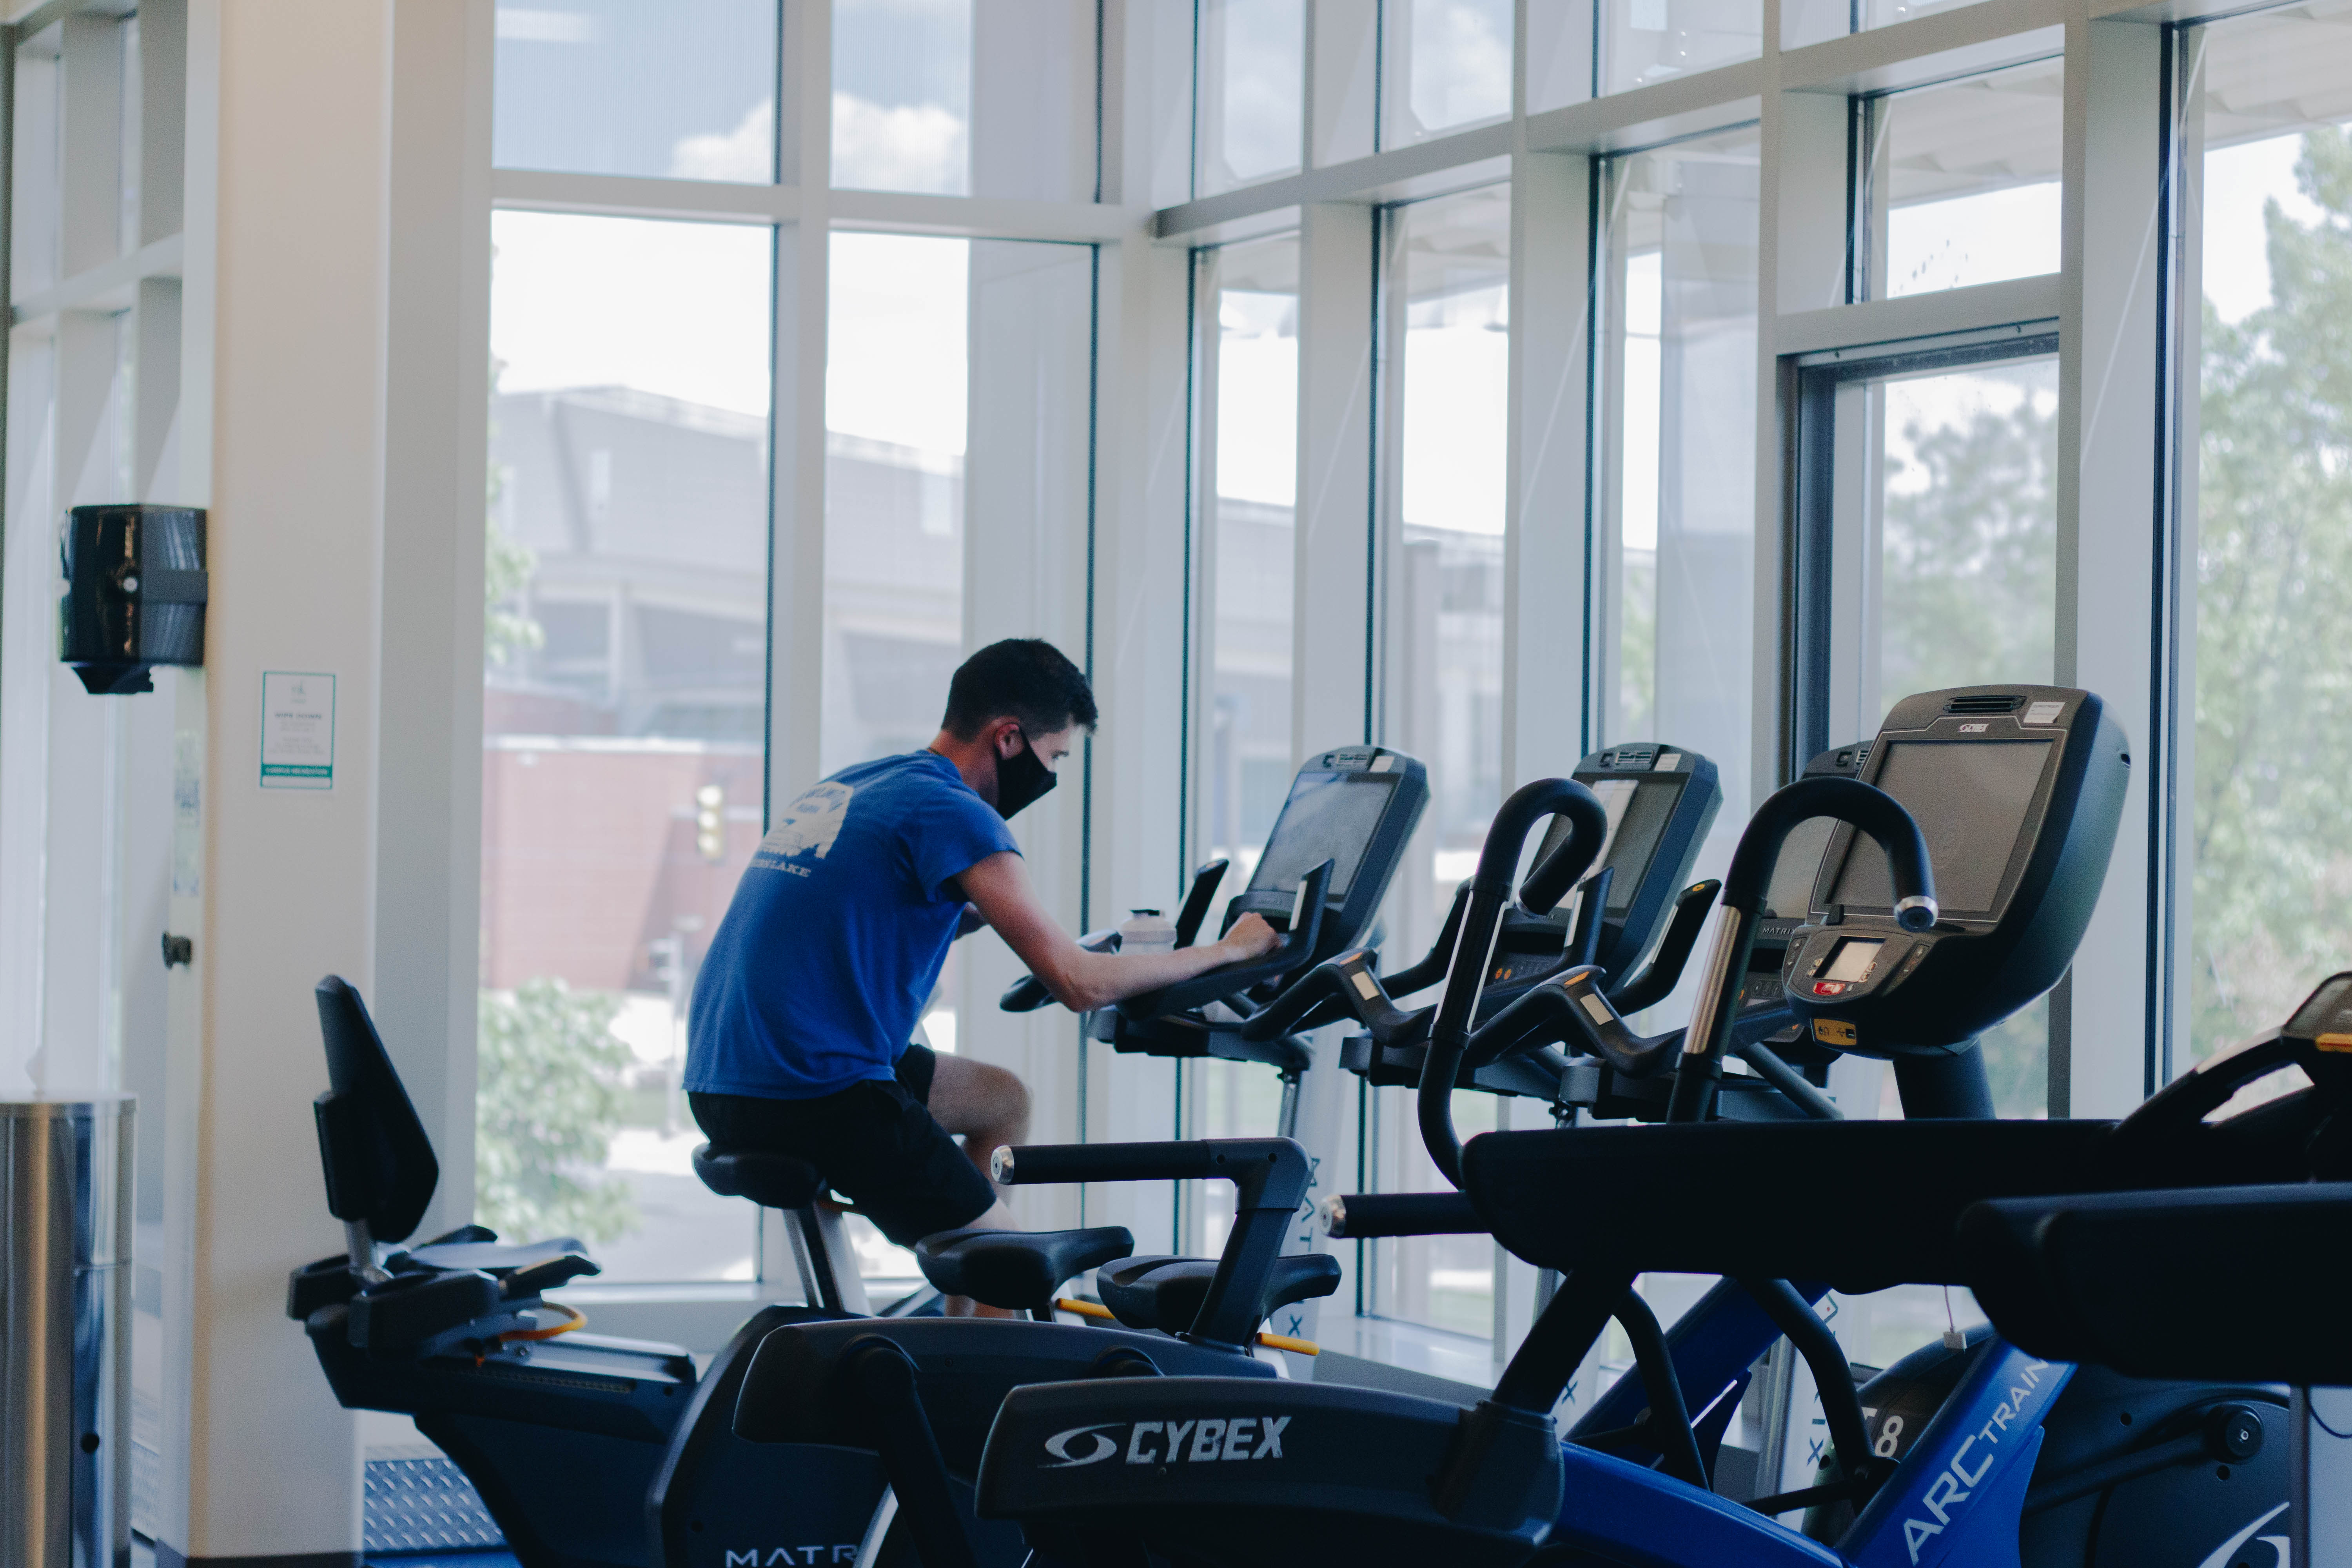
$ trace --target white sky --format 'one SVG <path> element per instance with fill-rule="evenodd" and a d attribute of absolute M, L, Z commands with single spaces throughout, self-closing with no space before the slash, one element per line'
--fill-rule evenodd
<path fill-rule="evenodd" d="M 1452 296 L 1407 327 L 1404 348 L 1401 480 L 1403 520 L 1408 523 L 1480 533 L 1501 534 L 1506 520 L 1508 333 L 1487 325 L 1504 318 L 1507 290 L 1500 285 Z"/>
<path fill-rule="evenodd" d="M 2296 188 L 2293 167 L 2301 149 L 2299 132 L 2210 152 L 2206 158 L 2203 289 L 2223 319 L 2234 323 L 2271 300 L 2263 212 L 2265 199 L 2276 197 L 2289 217 L 2307 225 L 2318 220 L 2322 211 Z"/>
<path fill-rule="evenodd" d="M 771 232 L 762 226 L 500 212 L 494 217 L 493 353 L 504 363 L 499 386 L 506 392 L 616 384 L 754 416 L 769 411 Z M 965 446 L 967 242 L 956 239 L 843 233 L 833 237 L 826 411 L 830 428 L 944 454 L 962 454 Z"/>
<path fill-rule="evenodd" d="M 772 231 L 763 226 L 683 223 L 506 211 L 493 215 L 492 353 L 504 363 L 499 388 L 508 392 L 617 384 L 746 414 L 764 415 L 769 407 Z"/>
<path fill-rule="evenodd" d="M 1895 208 L 1888 215 L 1886 294 L 1895 297 L 2038 275 L 2057 270 L 2060 263 L 2060 186 L 2054 181 Z"/>
<path fill-rule="evenodd" d="M 826 411 L 829 429 L 947 455 L 965 452 L 967 413 L 967 315 L 969 241 L 928 237 L 835 233 L 831 240 Z"/>
<path fill-rule="evenodd" d="M 1295 296 L 1225 289 L 1220 295 L 1221 336 L 1218 352 L 1216 482 L 1221 496 L 1285 507 L 1293 505 L 1297 476 L 1296 445 L 1297 354 Z"/>

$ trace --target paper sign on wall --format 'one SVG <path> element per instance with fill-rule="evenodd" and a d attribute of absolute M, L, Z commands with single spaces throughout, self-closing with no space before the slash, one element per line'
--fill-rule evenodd
<path fill-rule="evenodd" d="M 336 679 L 332 673 L 266 671 L 264 675 L 259 784 L 262 788 L 326 790 L 333 788 Z"/>

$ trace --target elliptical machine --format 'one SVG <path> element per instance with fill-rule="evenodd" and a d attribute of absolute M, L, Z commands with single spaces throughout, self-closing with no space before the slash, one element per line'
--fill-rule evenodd
<path fill-rule="evenodd" d="M 1359 1555 L 1407 1562 L 1428 1549 L 1515 1562 L 1463 1507 L 1480 1485 L 1537 1474 L 1508 1434 L 1542 1415 L 1641 1271 L 1718 1272 L 1737 1281 L 1685 1317 L 1668 1343 L 1679 1396 L 1620 1387 L 1621 1407 L 1648 1397 L 1654 1419 L 1560 1448 L 1568 1501 L 1549 1530 L 1548 1560 L 1671 1563 L 2013 1562 L 2031 1486 L 2077 1489 L 2039 1512 L 2049 1518 L 2147 1480 L 2168 1501 L 2174 1549 L 2201 1562 L 2213 1500 L 2182 1485 L 2197 1469 L 2163 1422 L 2133 1432 L 2108 1405 L 2071 1424 L 2095 1440 L 2105 1424 L 2127 1434 L 2085 1462 L 2035 1463 L 2061 1449 L 2053 1416 L 2075 1373 L 1990 1339 L 1974 1344 L 1951 1393 L 1901 1454 L 1878 1453 L 1838 1345 L 1807 1303 L 1832 1284 L 1856 1292 L 1902 1281 L 1963 1282 L 1953 1224 L 1969 1204 L 2011 1194 L 2291 1178 L 2336 1106 L 2311 1099 L 2207 1126 L 2200 1119 L 2061 1123 L 1980 1121 L 1706 1123 L 1775 850 L 1796 822 L 1822 811 L 1864 826 L 1893 857 L 1872 903 L 1843 889 L 1869 888 L 1852 826 L 1841 829 L 1781 974 L 1784 991 L 1811 1032 L 1892 1053 L 1914 1040 L 1928 1066 L 1897 1075 L 1915 1115 L 1965 1104 L 1972 1032 L 2000 1014 L 1986 977 L 2032 994 L 2063 969 L 2033 946 L 2054 940 L 2070 953 L 2102 873 L 2120 795 L 2121 738 L 2087 693 L 2014 689 L 1932 694 L 1893 718 L 1914 721 L 1913 743 L 2023 745 L 2023 753 L 1938 759 L 1962 780 L 1959 845 L 1977 831 L 2011 841 L 1988 889 L 1960 875 L 1962 906 L 1939 921 L 1925 837 L 1889 796 L 1856 784 L 1820 780 L 1782 791 L 1752 823 L 1724 889 L 1725 915 L 1688 1042 L 1675 1062 L 1674 1125 L 1486 1134 L 1463 1152 L 1449 1121 L 1453 1078 L 1468 1047 L 1478 973 L 1449 992 L 1419 1101 L 1430 1152 L 1499 1239 L 1529 1262 L 1564 1268 L 1567 1280 L 1488 1400 L 1461 1420 L 1423 1494 L 1461 1536 L 1372 1535 Z M 1133 1419 L 1120 1400 L 1072 1388 L 1024 1388 L 1005 1403 L 983 1468 L 982 1509 L 1021 1519 L 1043 1549 L 1075 1562 L 1122 1562 L 1140 1533 L 1153 1549 L 1207 1562 L 1272 1562 L 1319 1528 L 1319 1510 L 1343 1496 L 1320 1463 L 1266 1479 L 1228 1481 L 1218 1496 L 1132 1474 L 1099 1479 L 1052 1473 L 1031 1458 L 1047 1423 Z M 1833 1444 L 1828 1481 L 1740 1509 L 1687 1473 L 1690 1423 L 1654 1415 L 1714 1409 L 1774 1336 L 1788 1333 L 1821 1382 Z M 1773 1170 L 1835 1200 L 1798 1211 L 1726 1205 L 1723 1195 L 1756 1170 Z M 1833 1550 L 1764 1515 L 1843 1502 L 1860 1510 Z M 1390 1435 L 1369 1401 L 1352 1411 L 1362 1432 L 1353 1443 L 1328 1427 L 1367 1478 L 1385 1474 Z M 2238 1390 L 2204 1388 L 2188 1401 L 2231 1442 L 2250 1441 Z M 2093 1561 L 2098 1543 L 2048 1530 L 2028 1543 L 2032 1562 Z M 1494 911 L 1475 902 L 1463 949 L 1483 954 Z M 1496 836 L 1525 827 L 1526 790 L 1497 818 Z M 1880 776 L 1908 784 L 1889 746 L 1873 752 Z M 2007 726 L 1979 719 L 1987 697 L 2006 699 Z M 2252 1426 L 2270 1444 L 2269 1413 L 2255 1409 Z"/>
<path fill-rule="evenodd" d="M 2099 1369 L 2045 1365 L 1981 1332 L 1959 1351 L 1931 1345 L 1857 1390 L 1835 1342 L 1803 1304 L 1827 1290 L 1964 1281 L 1951 1226 L 1969 1203 L 2014 1194 L 2276 1179 L 2294 1170 L 2320 1107 L 2280 1103 L 2209 1128 L 2199 1117 L 2146 1108 L 2124 1123 L 1969 1121 L 1696 1126 L 1488 1135 L 1471 1144 L 1464 1190 L 1504 1245 L 1534 1261 L 1727 1274 L 1750 1302 L 1712 1294 L 1668 1335 L 1692 1409 L 1717 1405 L 1772 1335 L 1755 1322 L 1761 1306 L 1807 1360 L 1822 1397 L 1832 1451 L 1813 1486 L 1752 1502 L 1759 1515 L 1807 1508 L 1806 1534 L 1855 1562 L 1897 1549 L 1907 1562 L 2017 1561 L 2038 1565 L 2128 1560 L 2196 1563 L 2284 1494 L 2283 1400 L 2258 1385 L 2137 1383 Z M 1779 975 L 1790 1005 L 1814 1039 L 1833 1048 L 1892 1057 L 1910 1117 L 1979 1117 L 1990 1109 L 1971 1037 L 2063 973 L 2102 882 L 2127 765 L 2121 736 L 2089 694 L 2053 689 L 1979 689 L 1911 698 L 1890 713 L 1865 773 L 1936 828 L 1940 917 L 1923 931 L 1906 928 L 1899 878 L 1892 889 L 1853 825 L 1838 828 L 1818 869 L 1809 920 L 1794 932 Z M 1810 803 L 1799 784 L 1775 797 L 1751 826 L 1727 881 L 1710 984 L 1675 1068 L 1677 1121 L 1706 1116 L 1727 1037 L 1729 975 L 1742 972 L 1774 846 Z M 1655 1500 L 1653 1540 L 1718 1541 L 1720 1502 L 1669 1493 Z M 1737 1172 L 1768 1170 L 1827 1203 L 1754 1208 L 1721 1201 Z M 1587 1444 L 1622 1431 L 1641 1394 L 1621 1384 L 1569 1434 Z M 1598 1552 L 1618 1540 L 1609 1518 L 1570 1505 L 1552 1539 Z M 1537 1195 L 1606 1181 L 1622 1194 L 1607 1205 L 1540 1203 Z M 1991 1455 L 1960 1447 L 2002 1412 L 1990 1431 L 2012 1439 Z M 1758 1562 L 1795 1542 L 1738 1535 Z M 1977 1481 L 1936 1490 L 1953 1462 Z M 1640 1464 L 1654 1444 L 1618 1449 Z"/>

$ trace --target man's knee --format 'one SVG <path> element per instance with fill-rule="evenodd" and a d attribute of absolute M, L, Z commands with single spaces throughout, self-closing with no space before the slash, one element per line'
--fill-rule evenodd
<path fill-rule="evenodd" d="M 995 1081 L 995 1097 L 1004 1110 L 1001 1121 L 1020 1121 L 1028 1124 L 1028 1109 L 1030 1102 L 1028 1085 L 1021 1081 L 1021 1074 L 1006 1068 L 991 1068 L 987 1070 Z"/>
<path fill-rule="evenodd" d="M 1028 1121 L 1032 1103 L 1030 1092 L 1022 1079 L 1011 1070 L 991 1064 L 974 1064 L 976 1098 L 986 1120 L 994 1124 Z"/>
<path fill-rule="evenodd" d="M 961 1058 L 942 1058 L 931 1097 L 933 1112 L 952 1131 L 961 1132 L 1025 1122 L 1030 1113 L 1031 1095 L 1019 1077 L 1004 1068 Z"/>

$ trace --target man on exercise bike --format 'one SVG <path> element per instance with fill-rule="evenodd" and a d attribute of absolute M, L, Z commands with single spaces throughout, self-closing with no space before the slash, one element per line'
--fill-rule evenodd
<path fill-rule="evenodd" d="M 1087 1011 L 1270 952 L 1280 937 L 1262 918 L 1246 914 L 1217 942 L 1162 953 L 1115 954 L 1086 952 L 1038 903 L 1006 820 L 1055 787 L 1057 766 L 1098 715 L 1084 673 L 1044 639 L 1007 639 L 978 651 L 954 673 L 941 730 L 925 750 L 852 765 L 811 788 L 781 811 L 744 874 L 705 959 L 692 997 L 685 1083 L 694 1118 L 717 1148 L 768 1151 L 809 1162 L 898 1245 L 952 1228 L 1014 1226 L 987 1172 L 994 1149 L 1026 1141 L 1030 1096 L 1013 1073 L 908 1043 L 955 937 L 991 926 L 1065 1006 Z"/>

